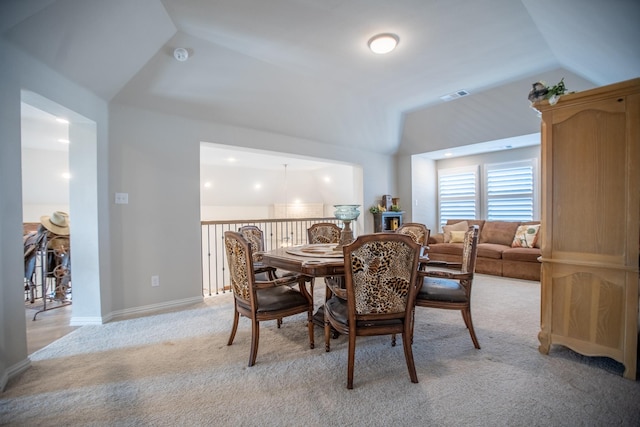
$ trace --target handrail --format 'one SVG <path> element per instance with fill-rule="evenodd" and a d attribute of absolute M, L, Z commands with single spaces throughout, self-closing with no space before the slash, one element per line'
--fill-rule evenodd
<path fill-rule="evenodd" d="M 255 225 L 263 231 L 266 251 L 275 249 L 279 247 L 307 244 L 307 230 L 311 225 L 321 222 L 334 223 L 342 227 L 342 222 L 334 217 L 324 217 L 322 218 L 297 218 L 275 219 L 225 220 L 201 221 L 201 247 L 202 259 L 201 263 L 203 296 L 210 296 L 228 290 L 227 264 L 224 243 L 224 232 L 230 230 L 237 231 L 241 227 L 247 225 Z"/>

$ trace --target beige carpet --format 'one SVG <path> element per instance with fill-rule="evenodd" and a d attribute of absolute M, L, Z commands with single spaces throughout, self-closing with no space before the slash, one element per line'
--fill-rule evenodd
<path fill-rule="evenodd" d="M 234 344 L 226 347 L 232 316 L 232 296 L 228 294 L 207 298 L 205 303 L 180 311 L 80 328 L 32 355 L 32 368 L 9 383 L 5 392 L 0 395 L 0 425 L 33 426 L 236 426 L 427 425 L 450 426 L 472 425 L 511 426 L 640 425 L 640 383 L 621 378 L 622 366 L 607 358 L 586 358 L 556 345 L 547 357 L 538 353 L 539 305 L 539 283 L 478 275 L 474 288 L 474 321 L 482 349 L 475 351 L 459 312 L 418 308 L 414 347 L 419 384 L 410 383 L 401 344 L 391 348 L 389 337 L 358 338 L 354 390 L 346 390 L 346 338 L 333 339 L 331 353 L 324 352 L 322 330 L 316 329 L 316 349 L 309 349 L 303 315 L 286 319 L 280 330 L 273 322 L 263 323 L 257 365 L 247 369 L 250 340 L 249 322 L 243 318 Z M 322 292 L 317 292 L 316 299 L 322 301 Z"/>

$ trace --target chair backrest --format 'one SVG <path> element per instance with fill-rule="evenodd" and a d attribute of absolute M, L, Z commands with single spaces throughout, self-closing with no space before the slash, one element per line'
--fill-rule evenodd
<path fill-rule="evenodd" d="M 249 243 L 251 247 L 254 260 L 255 261 L 258 254 L 256 253 L 259 252 L 264 251 L 264 236 L 262 230 L 258 227 L 254 225 L 247 225 L 239 228 L 239 232 Z"/>
<path fill-rule="evenodd" d="M 241 233 L 232 231 L 225 231 L 224 236 L 225 249 L 230 273 L 231 288 L 236 298 L 240 298 L 250 304 L 253 299 L 253 280 L 254 276 L 251 245 Z"/>
<path fill-rule="evenodd" d="M 70 249 L 70 237 L 66 236 L 56 235 L 51 234 L 46 237 L 45 243 L 48 250 L 53 250 L 59 253 L 67 253 Z"/>
<path fill-rule="evenodd" d="M 343 247 L 345 263 L 345 284 L 347 292 L 347 303 L 349 307 L 349 320 L 350 329 L 356 320 L 370 318 L 402 318 L 411 315 L 416 294 L 416 282 L 420 250 L 421 246 L 413 241 L 410 236 L 392 233 L 377 233 L 359 236 L 352 244 Z"/>
<path fill-rule="evenodd" d="M 341 228 L 337 224 L 331 223 L 317 223 L 309 227 L 307 231 L 308 235 L 308 244 L 337 243 L 340 241 Z"/>
<path fill-rule="evenodd" d="M 476 261 L 477 255 L 477 249 L 479 230 L 479 226 L 477 225 L 470 226 L 465 234 L 463 245 L 463 249 L 461 271 L 463 273 L 471 273 L 475 272 Z"/>
<path fill-rule="evenodd" d="M 426 246 L 428 242 L 430 234 L 430 230 L 423 224 L 419 223 L 404 223 L 394 232 L 402 234 L 406 234 L 412 237 L 415 242 L 423 246 Z"/>
<path fill-rule="evenodd" d="M 42 246 L 46 255 L 47 263 L 46 261 L 47 270 L 46 274 L 51 275 L 59 266 L 63 266 L 68 271 L 70 267 L 70 236 L 66 235 L 59 235 L 47 232 L 42 241 Z"/>

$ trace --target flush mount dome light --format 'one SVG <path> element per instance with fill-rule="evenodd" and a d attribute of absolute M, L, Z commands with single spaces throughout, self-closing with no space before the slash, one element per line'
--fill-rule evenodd
<path fill-rule="evenodd" d="M 174 55 L 175 59 L 181 62 L 182 62 L 186 61 L 189 57 L 189 53 L 187 49 L 181 47 L 174 49 Z"/>
<path fill-rule="evenodd" d="M 391 52 L 397 45 L 399 41 L 399 37 L 397 35 L 390 33 L 384 33 L 373 36 L 368 42 L 368 45 L 372 52 L 379 54 L 385 54 Z"/>

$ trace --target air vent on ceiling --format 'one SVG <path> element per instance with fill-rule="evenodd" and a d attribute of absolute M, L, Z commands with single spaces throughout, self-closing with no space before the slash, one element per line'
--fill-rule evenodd
<path fill-rule="evenodd" d="M 440 98 L 444 101 L 449 101 L 462 97 L 469 95 L 469 92 L 465 90 L 458 90 L 458 91 L 445 95 L 441 96 Z"/>

